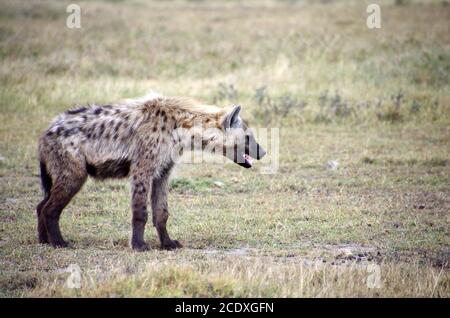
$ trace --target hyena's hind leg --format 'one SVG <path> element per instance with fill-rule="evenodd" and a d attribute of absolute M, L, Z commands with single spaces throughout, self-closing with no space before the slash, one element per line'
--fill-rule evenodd
<path fill-rule="evenodd" d="M 48 196 L 45 196 L 43 200 L 39 203 L 36 210 L 37 210 L 37 218 L 38 222 L 37 226 L 38 238 L 39 243 L 43 244 L 47 244 L 50 243 L 45 225 L 44 218 L 41 217 L 42 209 L 45 204 L 48 200 Z"/>
<path fill-rule="evenodd" d="M 172 240 L 169 236 L 166 226 L 169 214 L 168 211 L 167 195 L 168 191 L 168 182 L 170 173 L 171 165 L 163 171 L 159 177 L 153 180 L 151 202 L 152 200 L 153 220 L 153 224 L 156 228 L 160 241 L 162 249 L 170 250 L 183 247 L 182 244 L 176 240 Z"/>
<path fill-rule="evenodd" d="M 38 223 L 37 227 L 38 237 L 39 243 L 48 244 L 49 240 L 47 230 L 45 224 L 45 218 L 41 217 L 43 207 L 48 200 L 50 196 L 51 186 L 52 188 L 52 182 L 51 178 L 48 173 L 45 162 L 40 161 L 40 173 L 42 188 L 44 192 L 44 197 L 42 201 L 38 204 L 36 210 Z"/>
<path fill-rule="evenodd" d="M 52 175 L 58 175 L 52 182 L 49 194 L 37 207 L 38 219 L 38 231 L 39 241 L 42 243 L 50 243 L 55 247 L 67 247 L 68 244 L 64 241 L 60 230 L 59 223 L 60 216 L 63 210 L 74 196 L 80 189 L 86 180 L 87 176 L 86 168 L 82 164 L 74 162 L 69 162 L 66 160 L 62 160 L 63 166 L 58 167 L 59 165 L 55 164 L 57 172 Z"/>

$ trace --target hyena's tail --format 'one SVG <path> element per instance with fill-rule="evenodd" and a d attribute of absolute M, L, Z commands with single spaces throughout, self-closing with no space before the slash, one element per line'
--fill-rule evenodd
<path fill-rule="evenodd" d="M 52 185 L 52 181 L 51 177 L 48 173 L 45 162 L 41 161 L 40 164 L 40 170 L 41 182 L 42 186 L 45 196 L 45 198 L 48 198 L 50 194 L 50 192 Z"/>

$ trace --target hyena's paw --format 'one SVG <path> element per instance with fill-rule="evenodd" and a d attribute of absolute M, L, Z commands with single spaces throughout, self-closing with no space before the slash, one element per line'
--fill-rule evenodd
<path fill-rule="evenodd" d="M 132 249 L 135 251 L 141 252 L 150 250 L 150 248 L 148 244 L 144 242 L 132 242 Z"/>
<path fill-rule="evenodd" d="M 47 234 L 43 235 L 38 235 L 38 242 L 41 244 L 49 244 L 50 242 Z"/>
<path fill-rule="evenodd" d="M 181 243 L 180 242 L 176 240 L 171 240 L 169 239 L 161 243 L 161 249 L 166 250 L 173 250 L 178 248 L 182 248 L 183 247 Z"/>
<path fill-rule="evenodd" d="M 69 245 L 66 241 L 62 240 L 58 240 L 56 241 L 52 241 L 51 244 L 53 247 L 58 248 L 67 248 Z"/>

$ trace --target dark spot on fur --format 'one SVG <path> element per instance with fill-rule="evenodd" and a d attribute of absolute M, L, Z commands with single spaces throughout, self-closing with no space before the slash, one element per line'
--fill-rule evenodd
<path fill-rule="evenodd" d="M 76 109 L 67 110 L 66 113 L 70 115 L 78 114 L 86 111 L 88 109 L 85 107 L 81 107 Z"/>
<path fill-rule="evenodd" d="M 94 114 L 97 115 L 101 114 L 102 113 L 102 109 L 101 108 L 97 108 L 96 110 L 95 108 Z"/>
<path fill-rule="evenodd" d="M 156 112 L 155 116 L 159 116 L 160 115 L 160 111 L 159 108 Z"/>
<path fill-rule="evenodd" d="M 115 132 L 119 132 L 118 131 L 120 128 L 122 124 L 123 123 L 119 121 L 116 126 L 115 128 Z"/>
<path fill-rule="evenodd" d="M 64 133 L 64 137 L 68 137 L 76 133 L 77 131 L 78 133 L 78 129 L 76 128 L 70 128 L 72 129 L 65 130 Z"/>
<path fill-rule="evenodd" d="M 99 134 L 102 135 L 104 131 L 105 127 L 105 125 L 103 122 L 100 126 L 99 130 Z"/>
<path fill-rule="evenodd" d="M 165 176 L 169 174 L 174 165 L 175 164 L 171 161 L 169 162 L 161 169 L 160 173 L 161 177 Z"/>
<path fill-rule="evenodd" d="M 48 136 L 52 136 L 53 134 L 53 132 L 51 131 L 49 131 L 45 134 Z"/>
<path fill-rule="evenodd" d="M 94 164 L 86 163 L 86 168 L 89 175 L 93 177 L 98 179 L 115 178 L 122 178 L 128 176 L 130 169 L 130 161 L 126 159 L 121 159 L 119 160 L 109 160 L 99 163 Z"/>

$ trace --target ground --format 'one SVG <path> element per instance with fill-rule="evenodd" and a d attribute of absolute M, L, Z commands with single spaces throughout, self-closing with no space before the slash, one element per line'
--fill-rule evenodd
<path fill-rule="evenodd" d="M 0 22 L 0 238 L 0 296 L 126 296 L 357 297 L 450 297 L 450 238 L 449 234 L 450 174 L 449 5 L 444 1 L 381 1 L 382 29 L 369 29 L 366 25 L 366 4 L 361 1 L 249 1 L 245 5 L 232 1 L 147 2 L 143 1 L 81 1 L 81 29 L 67 29 L 65 1 L 0 1 Z M 170 95 L 190 96 L 218 105 L 242 104 L 244 116 L 253 127 L 279 127 L 279 167 L 275 174 L 261 174 L 260 168 L 268 163 L 263 160 L 250 170 L 231 164 L 186 164 L 178 167 L 171 182 L 169 233 L 185 245 L 180 251 L 160 251 L 154 228 L 149 223 L 145 236 L 153 249 L 140 254 L 129 249 L 131 223 L 129 186 L 126 181 L 88 182 L 62 215 L 61 230 L 72 247 L 58 250 L 37 243 L 35 208 L 41 197 L 36 155 L 37 138 L 56 114 L 75 105 L 110 102 L 143 95 L 151 89 Z M 79 285 L 69 287 L 67 268 L 80 267 Z"/>

